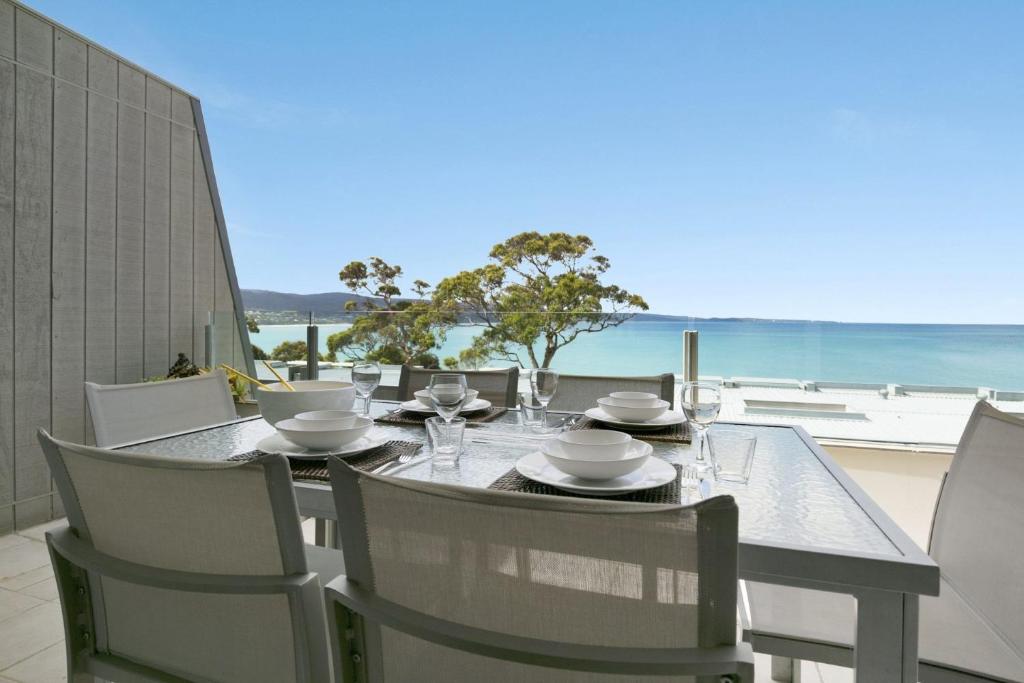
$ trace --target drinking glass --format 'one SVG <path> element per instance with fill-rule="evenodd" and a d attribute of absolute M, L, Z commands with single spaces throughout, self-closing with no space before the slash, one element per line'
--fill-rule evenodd
<path fill-rule="evenodd" d="M 455 417 L 448 421 L 440 417 L 431 417 L 426 420 L 427 440 L 432 456 L 433 465 L 453 465 L 457 464 L 461 453 L 466 424 L 466 419 L 461 417 Z"/>
<path fill-rule="evenodd" d="M 430 395 L 436 411 L 447 423 L 451 423 L 452 419 L 459 413 L 466 398 L 468 385 L 464 374 L 454 373 L 438 373 L 431 376 L 429 387 Z"/>
<path fill-rule="evenodd" d="M 522 393 L 519 396 L 519 405 L 522 425 L 528 429 L 536 430 L 544 425 L 544 407 L 536 400 L 532 394 Z"/>
<path fill-rule="evenodd" d="M 709 466 L 704 456 L 705 431 L 717 420 L 721 407 L 721 395 L 718 386 L 707 382 L 688 382 L 683 385 L 681 396 L 681 406 L 684 414 L 699 440 L 698 453 L 696 458 L 698 467 L 705 469 Z"/>
<path fill-rule="evenodd" d="M 728 429 L 716 429 L 708 433 L 709 451 L 715 480 L 719 481 L 745 484 L 749 482 L 753 459 L 756 448 L 756 436 L 745 431 Z"/>
<path fill-rule="evenodd" d="M 559 376 L 557 372 L 549 368 L 538 368 L 533 370 L 530 380 L 533 394 L 537 401 L 541 406 L 541 418 L 543 426 L 547 424 L 547 408 L 554 396 L 556 392 Z"/>
<path fill-rule="evenodd" d="M 379 386 L 381 378 L 381 369 L 378 363 L 374 362 L 361 362 L 353 366 L 351 375 L 356 395 L 364 401 L 363 414 L 369 416 L 373 392 Z"/>

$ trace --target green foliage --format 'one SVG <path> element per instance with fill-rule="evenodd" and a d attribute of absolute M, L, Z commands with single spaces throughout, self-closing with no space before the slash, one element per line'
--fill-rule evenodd
<path fill-rule="evenodd" d="M 307 360 L 308 352 L 306 342 L 302 341 L 284 341 L 274 348 L 271 354 L 272 359 L 287 361 L 303 361 Z M 323 354 L 318 354 L 318 359 L 323 361 Z"/>
<path fill-rule="evenodd" d="M 471 347 L 460 352 L 459 365 L 474 367 L 493 359 L 507 360 L 525 367 L 549 367 L 557 351 L 584 334 L 597 332 L 622 324 L 638 310 L 648 310 L 644 299 L 617 286 L 601 283 L 601 277 L 610 267 L 609 259 L 596 253 L 590 237 L 559 232 L 552 233 L 522 232 L 493 247 L 489 255 L 493 263 L 441 280 L 434 293 L 434 306 L 440 310 L 472 314 L 485 325 L 483 332 L 474 339 Z M 538 356 L 537 344 L 543 349 Z"/>
<path fill-rule="evenodd" d="M 167 375 L 167 379 L 178 378 L 184 378 L 199 375 L 200 371 L 198 367 L 192 363 L 190 359 L 183 353 L 179 352 L 176 361 L 169 369 Z"/>
<path fill-rule="evenodd" d="M 249 333 L 259 333 L 260 329 L 257 321 L 254 316 L 246 314 L 246 326 Z"/>
<path fill-rule="evenodd" d="M 402 293 L 396 282 L 402 274 L 402 267 L 388 264 L 378 257 L 372 257 L 368 265 L 360 261 L 352 261 L 340 271 L 339 278 L 351 291 L 365 293 L 380 300 L 380 305 L 371 299 L 363 302 L 362 314 L 355 318 L 351 327 L 328 336 L 327 343 L 332 360 L 342 356 L 349 360 L 366 360 L 386 364 L 410 364 L 433 368 L 439 367 L 439 361 L 433 350 L 443 342 L 445 333 L 455 320 L 453 315 L 438 309 L 427 301 L 396 300 Z M 415 280 L 412 289 L 421 299 L 429 293 L 429 284 L 421 280 Z M 347 303 L 347 310 L 357 311 L 359 304 L 354 300 Z"/>
<path fill-rule="evenodd" d="M 268 360 L 269 358 L 266 353 L 262 348 L 257 345 L 253 344 L 251 347 L 253 355 L 254 360 Z"/>

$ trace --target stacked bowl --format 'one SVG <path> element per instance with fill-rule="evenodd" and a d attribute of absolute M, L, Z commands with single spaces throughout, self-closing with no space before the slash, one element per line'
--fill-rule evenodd
<path fill-rule="evenodd" d="M 586 480 L 608 480 L 627 475 L 642 467 L 652 452 L 651 446 L 643 441 L 635 440 L 628 434 L 616 431 L 595 429 L 564 432 L 542 444 L 542 452 L 549 463 L 561 472 Z"/>
<path fill-rule="evenodd" d="M 366 435 L 373 426 L 373 420 L 349 410 L 320 410 L 300 413 L 294 417 L 279 421 L 274 426 L 282 436 L 296 445 L 313 450 L 329 451 L 340 448 L 352 443 Z"/>
<path fill-rule="evenodd" d="M 623 391 L 625 392 L 613 392 L 606 397 L 598 399 L 597 403 L 601 409 L 611 417 L 624 422 L 641 423 L 657 419 L 667 411 L 670 406 L 669 402 L 661 399 L 656 395 L 651 393 Z"/>

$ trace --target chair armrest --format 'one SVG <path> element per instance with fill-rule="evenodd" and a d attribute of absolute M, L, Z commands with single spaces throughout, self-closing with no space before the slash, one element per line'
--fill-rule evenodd
<path fill-rule="evenodd" d="M 339 576 L 324 587 L 326 599 L 379 624 L 437 644 L 480 655 L 527 664 L 570 670 L 631 675 L 677 675 L 708 676 L 738 674 L 746 680 L 753 668 L 753 652 L 748 644 L 702 648 L 640 648 L 586 645 L 527 638 L 473 627 L 437 618 L 402 606 L 363 589 L 343 576 Z"/>
<path fill-rule="evenodd" d="M 89 544 L 78 538 L 69 527 L 56 531 L 46 532 L 47 543 L 53 551 L 73 564 L 95 574 L 130 583 L 174 590 L 227 594 L 253 594 L 288 593 L 299 591 L 311 581 L 318 580 L 315 573 L 284 575 L 239 575 L 205 574 L 164 569 L 130 562 L 99 552 Z"/>

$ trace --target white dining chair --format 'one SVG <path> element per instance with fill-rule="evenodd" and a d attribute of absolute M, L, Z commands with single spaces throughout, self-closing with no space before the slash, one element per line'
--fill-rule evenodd
<path fill-rule="evenodd" d="M 487 400 L 497 407 L 515 407 L 519 374 L 519 368 L 513 367 L 507 369 L 467 371 L 459 370 L 453 371 L 466 376 L 468 387 L 479 391 L 479 398 Z M 433 370 L 402 365 L 397 394 L 398 401 L 413 400 L 415 391 L 427 388 L 433 375 L 439 373 L 450 372 L 443 370 Z"/>
<path fill-rule="evenodd" d="M 321 582 L 345 571 L 340 552 L 304 547 L 289 467 L 283 455 L 269 455 L 245 462 L 157 457 L 83 446 L 56 440 L 40 429 L 40 442 L 67 513 L 69 526 L 46 534 L 64 617 L 68 681 L 211 681 L 249 683 L 322 683 L 331 677 Z"/>
<path fill-rule="evenodd" d="M 1019 551 L 1024 538 L 1024 421 L 981 401 L 975 407 L 940 490 L 932 525 L 929 553 L 941 569 L 940 596 L 920 598 L 919 677 L 925 683 L 1000 681 L 1006 683 L 1024 681 L 1024 555 Z M 850 596 L 817 591 L 746 582 L 750 613 L 745 635 L 757 651 L 785 658 L 774 666 L 782 672 L 795 671 L 799 658 L 843 666 L 852 666 L 855 629 L 855 603 Z"/>
<path fill-rule="evenodd" d="M 632 391 L 652 393 L 669 403 L 671 408 L 674 404 L 675 378 L 672 373 L 664 373 L 660 375 L 648 376 L 601 376 L 579 375 L 560 375 L 555 395 L 548 406 L 550 410 L 581 412 L 597 406 L 597 399 L 608 396 L 613 391 Z"/>
<path fill-rule="evenodd" d="M 221 369 L 193 377 L 153 382 L 112 385 L 100 385 L 86 381 L 85 390 L 97 446 L 107 447 L 227 422 L 238 419 L 226 375 Z"/>
<path fill-rule="evenodd" d="M 407 682 L 502 682 L 753 681 L 753 660 L 749 646 L 737 642 L 737 508 L 731 496 L 716 497 L 691 506 L 633 503 L 513 493 L 404 480 L 356 471 L 339 459 L 328 460 L 347 571 L 325 587 L 337 681 Z"/>

